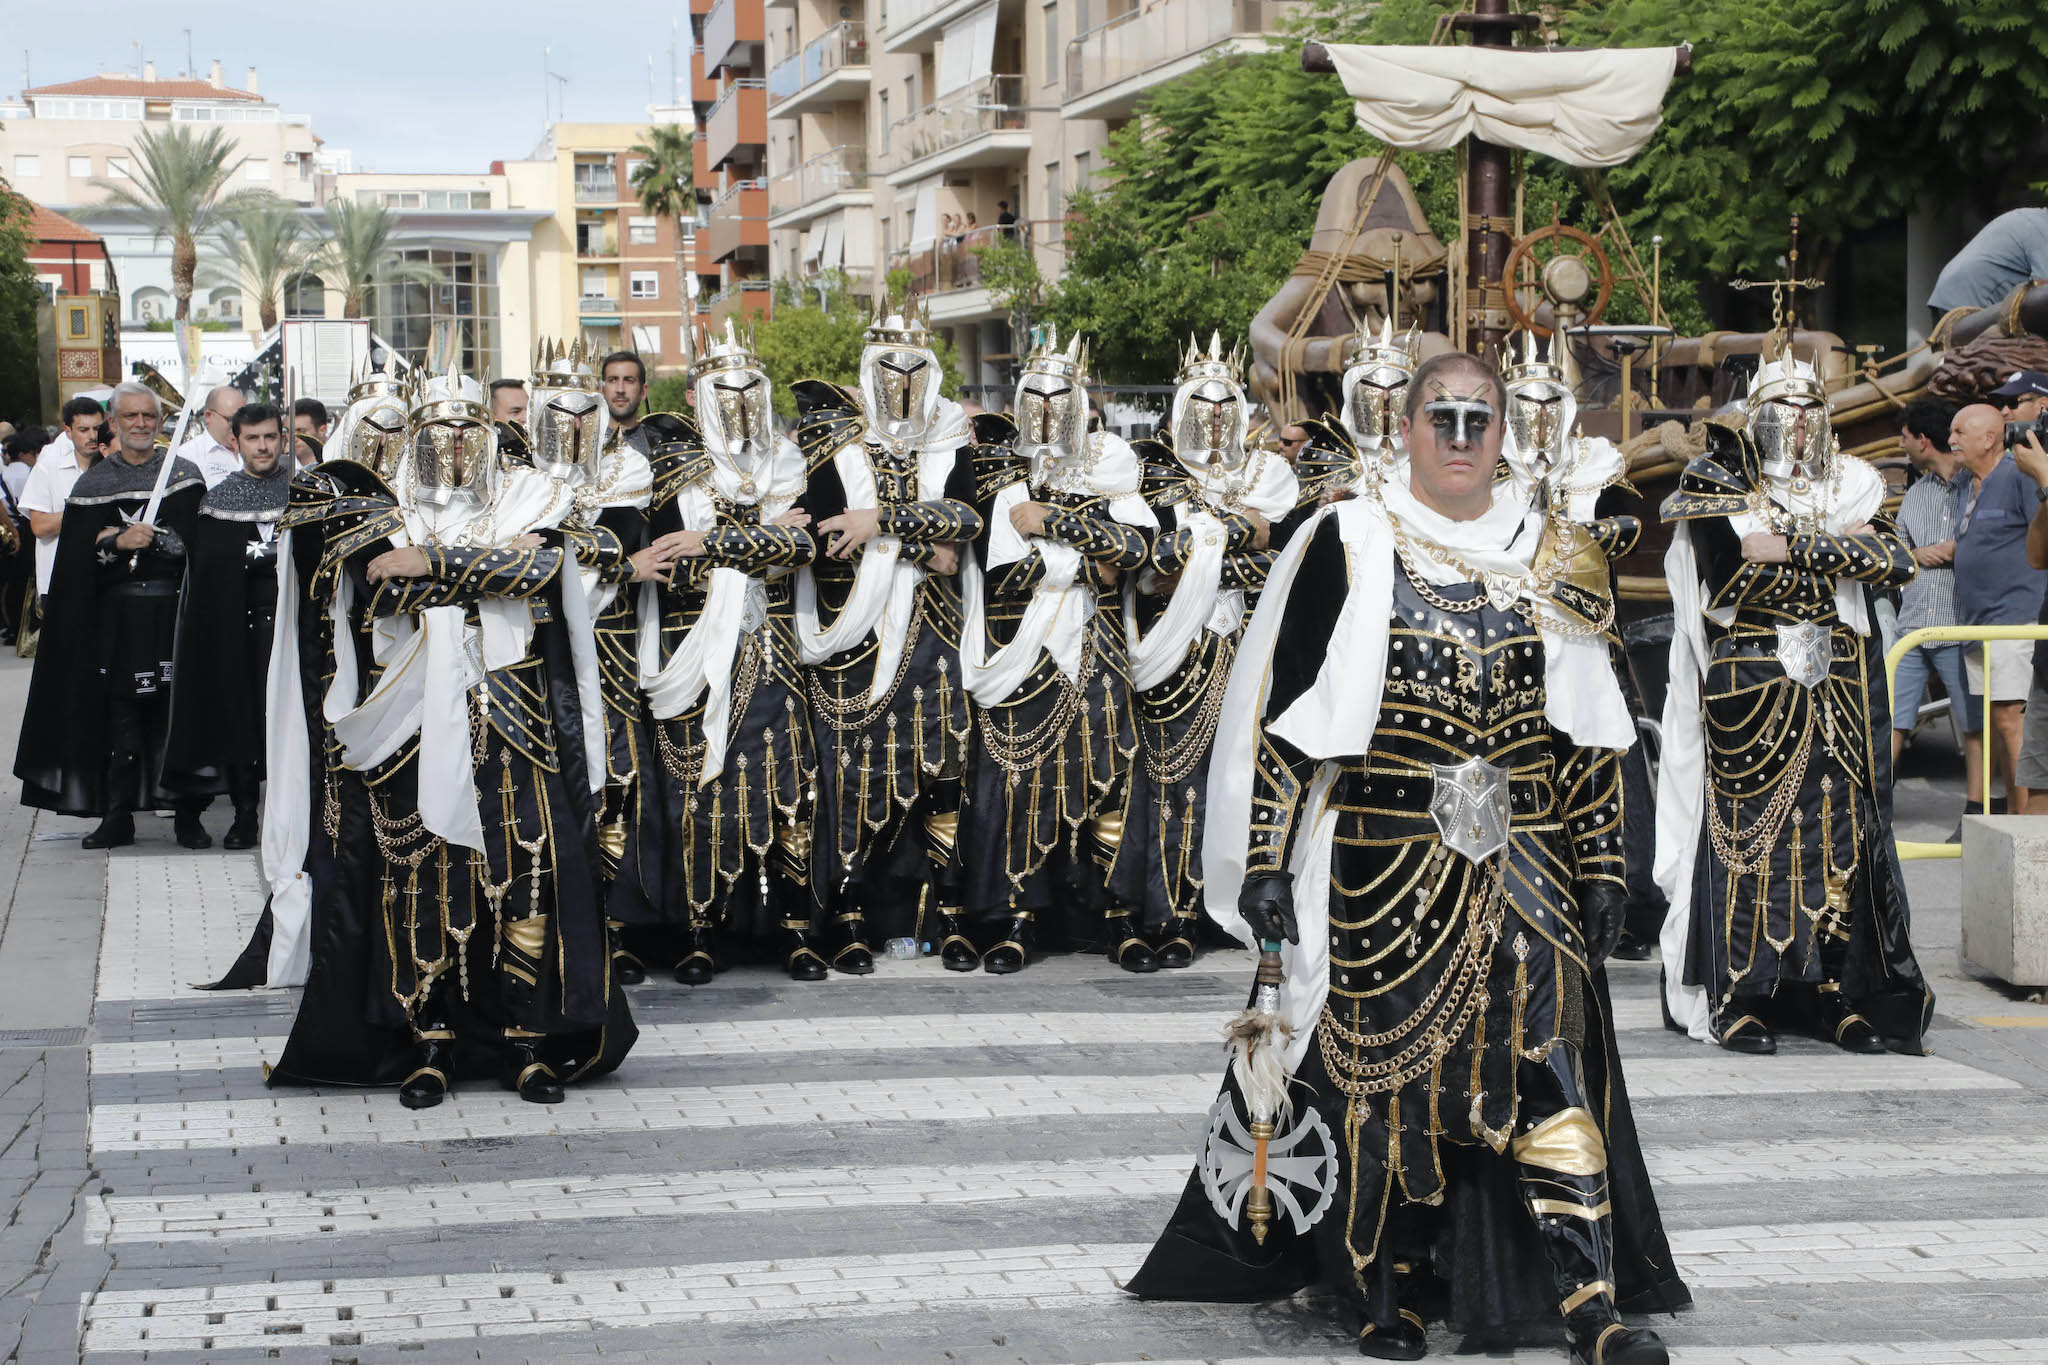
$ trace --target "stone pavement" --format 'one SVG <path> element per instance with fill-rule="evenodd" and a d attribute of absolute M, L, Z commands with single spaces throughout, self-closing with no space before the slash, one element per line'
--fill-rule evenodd
<path fill-rule="evenodd" d="M 261 904 L 251 856 L 177 851 L 161 821 L 112 857 L 77 850 L 81 822 L 37 817 L 0 800 L 0 1180 L 12 1214 L 0 1231 L 0 1360 L 657 1361 L 1033 1362 L 1354 1361 L 1350 1335 L 1312 1300 L 1253 1307 L 1137 1304 L 1121 1293 L 1185 1180 L 1220 1070 L 1219 1024 L 1244 1000 L 1249 958 L 1218 953 L 1186 972 L 1131 979 L 1098 960 L 1053 960 L 1007 980 L 884 959 L 875 977 L 797 986 L 767 970 L 739 970 L 696 992 L 659 981 L 632 992 L 643 1039 L 622 1072 L 547 1110 L 477 1085 L 418 1115 L 386 1093 L 268 1090 L 262 1072 L 292 1020 L 291 992 L 208 995 L 189 986 L 224 969 Z M 1661 1029 L 1652 964 L 1617 964 L 1613 988 L 1637 1114 L 1673 1245 L 1699 1306 L 1659 1325 L 1685 1365 L 2048 1363 L 2048 1009 L 1964 971 L 1956 960 L 1958 863 L 1909 864 L 1919 951 L 1941 998 L 1934 1057 L 1863 1059 L 1795 1040 L 1776 1059 L 1737 1059 Z M 1920 776 L 1923 757 L 1900 783 L 1902 833 L 1939 839 L 1953 823 L 1958 784 Z M 26 668 L 0 662 L 0 711 L 19 704 Z"/>

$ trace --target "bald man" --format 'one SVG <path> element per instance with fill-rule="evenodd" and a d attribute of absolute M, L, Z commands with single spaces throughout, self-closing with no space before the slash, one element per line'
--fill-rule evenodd
<path fill-rule="evenodd" d="M 1988 403 L 1961 408 L 1951 425 L 1951 447 L 1973 476 L 1958 517 L 1954 565 L 1956 618 L 1963 625 L 2032 625 L 2039 619 L 2048 589 L 2048 572 L 2030 565 L 2026 545 L 2028 529 L 2041 502 L 2040 486 L 2021 469 L 2004 444 L 2004 416 Z M 1966 656 L 1970 689 L 1981 698 L 1988 759 L 2007 779 L 2007 811 L 2018 814 L 2027 810 L 2028 790 L 2019 780 L 2017 761 L 2023 742 L 2026 704 L 2033 680 L 2032 645 L 2026 641 L 1992 641 L 1972 648 Z"/>

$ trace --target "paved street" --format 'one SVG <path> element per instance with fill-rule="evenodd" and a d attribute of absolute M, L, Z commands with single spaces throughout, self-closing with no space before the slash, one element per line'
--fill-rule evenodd
<path fill-rule="evenodd" d="M 800 987 L 767 970 L 737 971 L 694 993 L 660 980 L 632 993 L 643 1038 L 622 1072 L 546 1109 L 473 1085 L 436 1110 L 410 1114 L 388 1093 L 270 1091 L 262 1080 L 294 1011 L 289 991 L 213 996 L 190 988 L 227 967 L 261 905 L 252 854 L 182 853 L 152 817 L 136 846 L 109 856 L 77 849 L 85 823 L 26 814 L 8 798 L 0 808 L 0 1182 L 13 1215 L 0 1230 L 0 1360 L 565 1360 L 947 1362 L 1354 1360 L 1351 1338 L 1317 1302 L 1214 1308 L 1136 1304 L 1121 1293 L 1183 1182 L 1220 1069 L 1220 1022 L 1244 1000 L 1250 959 L 1217 954 L 1186 972 L 1131 979 L 1097 959 L 1051 961 L 1005 980 L 883 959 L 875 976 Z M 1695 1311 L 1658 1324 L 1685 1365 L 2048 1361 L 2048 1008 L 1965 972 L 1956 958 L 1959 863 L 1908 865 L 1920 957 L 1941 998 L 1931 1058 L 1857 1058 L 1793 1039 L 1775 1059 L 1738 1059 L 1660 1029 L 1653 964 L 1618 964 L 1613 986 L 1642 1136 Z M 1901 834 L 1939 840 L 1953 826 L 1959 783 L 1929 781 L 1940 753 L 1916 757 L 1901 784 Z M 18 715 L 27 668 L 0 662 L 0 714 Z"/>

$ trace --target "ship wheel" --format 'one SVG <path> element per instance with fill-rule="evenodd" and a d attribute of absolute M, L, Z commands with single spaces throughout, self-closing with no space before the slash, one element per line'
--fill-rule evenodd
<path fill-rule="evenodd" d="M 1580 229 L 1555 222 L 1523 236 L 1513 244 L 1501 270 L 1506 307 L 1518 326 L 1545 338 L 1554 330 L 1536 321 L 1536 310 L 1543 301 L 1550 302 L 1554 316 L 1569 316 L 1568 326 L 1591 325 L 1599 321 L 1612 294 L 1614 279 L 1611 263 L 1596 236 Z"/>

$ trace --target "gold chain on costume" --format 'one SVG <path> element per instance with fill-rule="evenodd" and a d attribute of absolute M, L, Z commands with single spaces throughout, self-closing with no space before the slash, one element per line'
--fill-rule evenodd
<path fill-rule="evenodd" d="M 1786 823 L 1800 793 L 1813 748 L 1815 726 L 1805 726 L 1794 755 L 1783 774 L 1769 804 L 1747 831 L 1738 831 L 1723 822 L 1710 791 L 1706 804 L 1711 844 L 1732 876 L 1752 875 L 1767 868 Z M 1737 844 L 1753 844 L 1747 856 L 1737 853 Z M 1739 799 L 1732 804 L 1739 816 Z"/>
<path fill-rule="evenodd" d="M 1523 574 L 1511 578 L 1478 569 L 1442 545 L 1394 527 L 1395 548 L 1402 567 L 1419 595 L 1436 608 L 1459 615 L 1480 611 L 1490 599 L 1490 591 L 1463 601 L 1446 598 L 1424 579 L 1414 559 L 1416 545 L 1432 557 L 1456 572 L 1462 580 L 1485 587 L 1493 583 L 1514 582 L 1517 597 L 1530 596 L 1545 604 L 1564 566 L 1564 554 L 1553 546 Z M 1605 636 L 1612 628 L 1616 619 L 1613 600 L 1604 599 L 1601 617 L 1587 624 L 1565 619 L 1557 612 L 1546 612 L 1539 627 L 1566 636 Z"/>
<path fill-rule="evenodd" d="M 1003 733 L 995 725 L 984 725 L 983 734 L 991 758 L 1009 774 L 1018 775 L 1033 771 L 1044 758 L 1062 744 L 1075 717 L 1081 710 L 1086 693 L 1094 673 L 1094 640 L 1092 630 L 1084 638 L 1076 682 L 1069 683 L 1054 665 L 1054 685 L 1060 687 L 1061 695 L 1051 712 L 1035 729 L 1020 737 L 1013 732 Z"/>
<path fill-rule="evenodd" d="M 1219 658 L 1214 661 L 1204 684 L 1204 693 L 1189 727 L 1180 740 L 1156 755 L 1150 746 L 1143 748 L 1146 771 L 1153 781 L 1164 786 L 1177 784 L 1189 778 L 1207 755 L 1220 719 L 1220 714 L 1234 657 L 1234 648 L 1227 637 L 1219 637 L 1225 642 Z M 1165 725 L 1153 721 L 1163 734 Z"/>
<path fill-rule="evenodd" d="M 819 675 L 823 670 L 819 668 L 804 669 L 804 676 L 813 707 L 833 731 L 844 733 L 864 730 L 889 708 L 911 667 L 922 627 L 924 584 L 920 581 L 913 596 L 910 621 L 902 647 L 895 677 L 881 698 L 871 705 L 859 700 L 847 702 L 824 692 Z M 878 633 L 876 649 L 880 648 Z"/>

